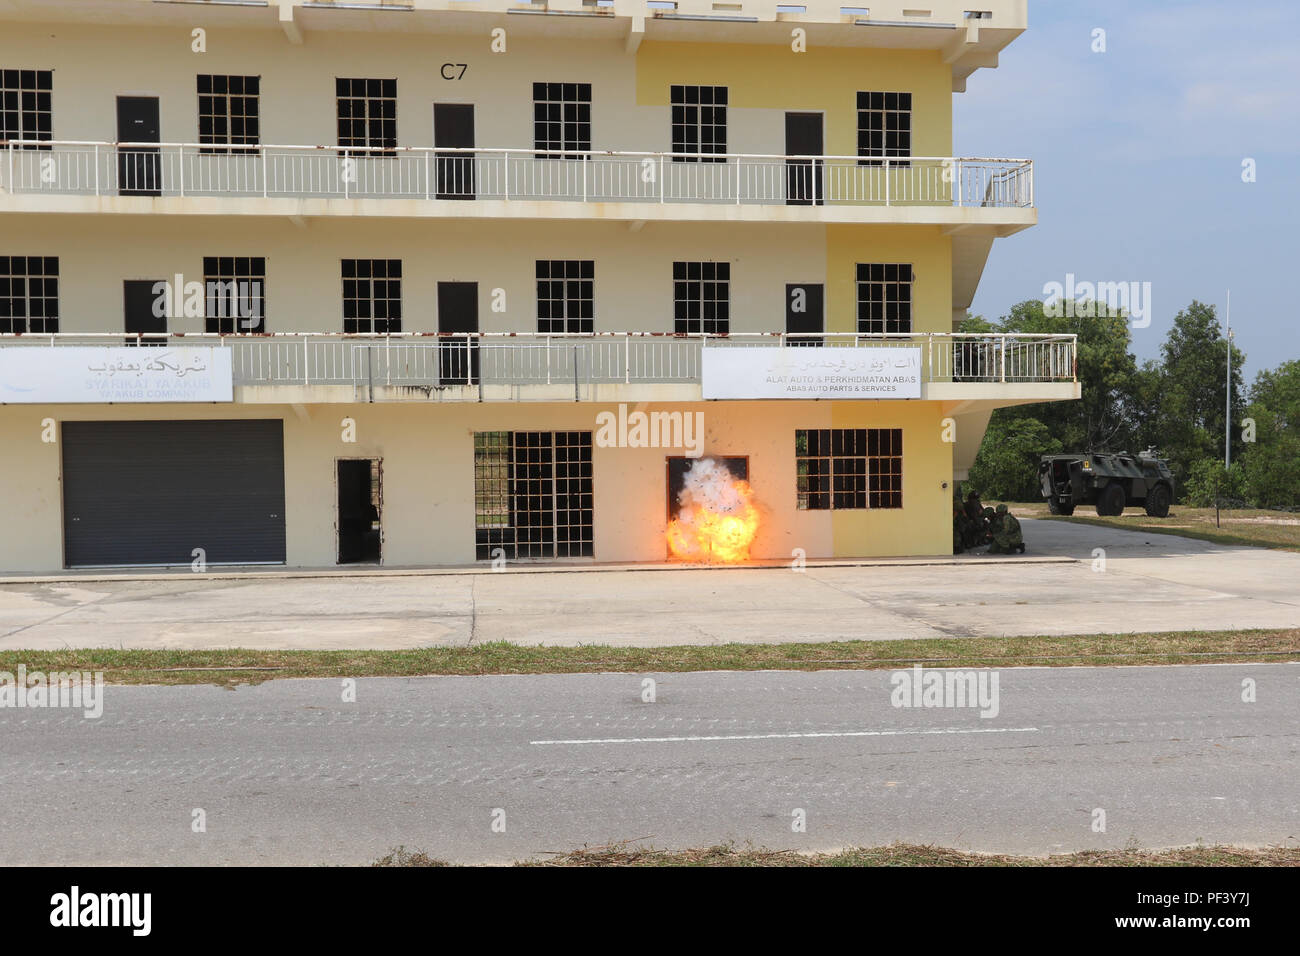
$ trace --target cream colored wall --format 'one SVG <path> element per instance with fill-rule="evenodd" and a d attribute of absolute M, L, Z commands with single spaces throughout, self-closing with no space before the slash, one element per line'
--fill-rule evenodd
<path fill-rule="evenodd" d="M 826 110 L 828 150 L 856 154 L 856 90 L 907 91 L 914 93 L 914 154 L 949 156 L 951 143 L 951 73 L 937 52 L 823 47 L 795 55 L 788 46 L 645 42 L 636 56 L 625 52 L 621 41 L 585 40 L 577 57 L 572 38 L 545 39 L 511 34 L 506 54 L 491 53 L 488 36 L 313 31 L 302 45 L 292 45 L 280 31 L 207 29 L 207 53 L 194 53 L 189 29 L 108 26 L 7 23 L 0 39 L 0 60 L 6 68 L 54 69 L 53 122 L 55 140 L 116 140 L 115 98 L 120 95 L 159 96 L 162 142 L 198 142 L 196 74 L 261 75 L 261 135 L 264 145 L 325 145 L 337 143 L 335 77 L 398 78 L 397 122 L 399 145 L 432 146 L 432 103 L 475 103 L 476 141 L 481 147 L 533 147 L 532 82 L 592 82 L 592 148 L 665 152 L 670 149 L 669 86 L 674 83 L 704 83 L 730 86 L 729 147 L 732 152 L 783 153 L 785 109 Z M 467 65 L 461 80 L 443 80 L 440 69 L 447 62 Z"/>
<path fill-rule="evenodd" d="M 714 259 L 732 262 L 731 309 L 733 332 L 784 330 L 786 283 L 826 282 L 827 330 L 852 333 L 856 327 L 855 262 L 912 262 L 915 270 L 914 327 L 918 332 L 950 329 L 951 241 L 936 227 L 769 224 L 742 229 L 722 223 L 649 223 L 636 233 L 619 223 L 424 221 L 320 218 L 300 228 L 285 220 L 177 219 L 169 217 L 103 217 L 13 216 L 0 239 L 0 255 L 51 255 L 59 257 L 62 331 L 118 331 L 123 328 L 121 283 L 125 279 L 171 279 L 178 272 L 188 281 L 201 281 L 204 255 L 266 256 L 268 330 L 273 331 L 339 331 L 342 327 L 340 258 L 399 258 L 403 260 L 403 328 L 409 331 L 435 331 L 438 281 L 478 281 L 480 328 L 485 331 L 536 331 L 535 259 L 547 258 L 595 259 L 596 329 L 608 331 L 671 331 L 673 327 L 672 263 L 677 260 Z M 201 331 L 201 318 L 172 319 L 173 331 Z M 491 312 L 493 288 L 506 290 L 506 313 Z"/>
<path fill-rule="evenodd" d="M 335 458 L 376 457 L 383 459 L 385 563 L 391 565 L 467 564 L 474 559 L 472 434 L 488 430 L 597 430 L 597 413 L 618 408 L 601 405 L 429 405 L 414 404 L 313 406 L 0 406 L 0 446 L 6 449 L 5 467 L 0 470 L 0 494 L 7 503 L 0 543 L 0 572 L 56 571 L 63 564 L 59 445 L 42 442 L 42 420 L 282 418 L 285 437 L 287 563 L 292 566 L 327 566 L 335 563 Z M 940 405 L 926 402 L 830 403 L 733 402 L 651 407 L 649 411 L 703 412 L 706 454 L 750 456 L 750 479 L 764 519 L 753 550 L 754 557 L 785 560 L 799 547 L 810 557 L 946 553 L 950 542 L 949 498 L 939 485 L 951 479 L 951 450 L 939 444 Z M 795 507 L 794 429 L 871 426 L 904 428 L 904 509 L 890 512 L 799 512 Z M 597 561 L 657 561 L 665 558 L 663 533 L 666 522 L 666 457 L 682 450 L 596 447 L 593 451 L 594 548 Z M 356 443 L 342 442 L 342 419 L 356 420 Z"/>

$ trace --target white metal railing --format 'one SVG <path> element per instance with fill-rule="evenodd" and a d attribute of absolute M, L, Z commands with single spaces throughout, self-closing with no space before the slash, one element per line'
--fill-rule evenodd
<path fill-rule="evenodd" d="M 582 385 L 612 383 L 700 384 L 703 348 L 752 347 L 808 347 L 863 349 L 904 345 L 920 347 L 923 382 L 1063 382 L 1076 380 L 1076 335 L 924 333 L 906 334 L 852 334 L 734 333 L 728 336 L 639 332 L 564 333 L 397 333 L 375 336 L 335 333 L 220 334 L 215 333 L 145 334 L 56 332 L 0 335 L 0 348 L 137 345 L 212 346 L 230 349 L 235 386 L 314 385 L 441 387 L 455 385 Z"/>
<path fill-rule="evenodd" d="M 283 146 L 217 147 L 189 144 L 12 141 L 0 143 L 0 190 L 15 194 L 114 195 L 296 198 L 493 200 L 747 204 L 933 206 L 1022 208 L 1033 206 L 1033 168 L 1031 160 L 937 157 L 792 156 L 777 154 L 683 154 L 621 151 L 543 152 L 527 149 L 438 149 L 426 147 L 346 149 L 330 146 Z"/>

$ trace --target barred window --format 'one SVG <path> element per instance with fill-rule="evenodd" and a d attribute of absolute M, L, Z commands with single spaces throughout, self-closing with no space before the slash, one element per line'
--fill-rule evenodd
<path fill-rule="evenodd" d="M 205 329 L 210 333 L 265 332 L 265 287 L 266 273 L 264 257 L 203 257 L 206 296 Z"/>
<path fill-rule="evenodd" d="M 802 510 L 830 510 L 902 507 L 902 429 L 820 429 L 816 430 L 796 430 L 795 438 L 797 509 Z"/>
<path fill-rule="evenodd" d="M 510 452 L 511 444 L 509 432 L 474 433 L 475 528 L 509 528 L 510 506 Z"/>
<path fill-rule="evenodd" d="M 556 83 L 534 82 L 533 87 L 534 111 L 534 140 L 537 159 L 586 158 L 545 151 L 591 151 L 591 83 Z"/>
<path fill-rule="evenodd" d="M 673 262 L 675 331 L 681 333 L 729 334 L 729 296 L 730 262 Z"/>
<path fill-rule="evenodd" d="M 0 256 L 0 333 L 51 333 L 59 331 L 58 283 L 59 265 L 57 257 L 26 256 Z"/>
<path fill-rule="evenodd" d="M 672 150 L 673 154 L 725 154 L 727 150 L 727 116 L 728 88 L 723 86 L 694 86 L 672 85 L 671 91 Z M 720 163 L 727 161 L 724 156 L 709 156 L 673 155 L 673 162 L 697 162 Z"/>
<path fill-rule="evenodd" d="M 593 556 L 592 432 L 492 432 L 475 434 L 475 547 L 478 560 L 529 558 L 584 557 Z"/>
<path fill-rule="evenodd" d="M 200 153 L 215 154 L 251 154 L 257 151 L 252 149 L 230 148 L 256 146 L 260 143 L 259 97 L 260 91 L 260 76 L 197 75 L 199 135 Z"/>
<path fill-rule="evenodd" d="M 52 140 L 52 70 L 24 70 L 0 69 L 0 140 L 24 140 L 47 141 Z M 49 151 L 50 146 L 32 144 L 23 148 Z"/>
<path fill-rule="evenodd" d="M 344 259 L 342 263 L 343 307 L 343 332 L 380 334 L 401 331 L 401 289 L 402 261 L 398 259 Z"/>
<path fill-rule="evenodd" d="M 396 108 L 397 79 L 336 78 L 338 141 L 339 147 L 371 147 L 387 150 L 397 147 Z M 360 156 L 395 156 L 394 152 L 366 152 L 354 154 Z"/>
<path fill-rule="evenodd" d="M 875 158 L 859 160 L 859 165 L 883 165 L 879 157 L 902 158 L 910 157 L 912 149 L 912 93 L 857 92 L 858 155 Z M 893 162 L 890 167 L 901 167 L 909 164 Z"/>
<path fill-rule="evenodd" d="M 540 333 L 592 332 L 594 328 L 594 260 L 536 260 L 538 329 Z"/>
<path fill-rule="evenodd" d="M 910 333 L 912 329 L 912 308 L 914 273 L 911 264 L 857 264 L 856 271 L 857 297 L 857 324 L 859 334 L 882 333 Z"/>

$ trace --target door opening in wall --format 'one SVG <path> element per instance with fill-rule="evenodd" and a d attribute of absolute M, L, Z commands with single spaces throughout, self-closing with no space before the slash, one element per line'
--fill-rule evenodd
<path fill-rule="evenodd" d="M 382 534 L 381 518 L 382 494 L 381 482 L 382 474 L 380 459 L 338 459 L 337 464 L 337 502 L 338 564 L 380 563 Z"/>

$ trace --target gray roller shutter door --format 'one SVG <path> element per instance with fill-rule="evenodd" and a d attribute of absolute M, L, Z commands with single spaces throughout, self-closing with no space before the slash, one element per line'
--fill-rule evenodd
<path fill-rule="evenodd" d="M 284 563 L 285 557 L 283 425 L 280 420 L 215 421 L 64 422 L 62 428 L 65 563 L 68 567 L 114 565 L 189 565 L 195 548 L 203 548 L 208 564 Z"/>

